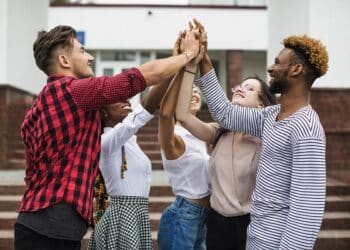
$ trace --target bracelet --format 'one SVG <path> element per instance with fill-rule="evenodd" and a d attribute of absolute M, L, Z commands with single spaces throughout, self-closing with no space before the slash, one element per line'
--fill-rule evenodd
<path fill-rule="evenodd" d="M 184 71 L 191 74 L 196 75 L 196 73 L 188 70 L 186 69 L 184 69 Z"/>

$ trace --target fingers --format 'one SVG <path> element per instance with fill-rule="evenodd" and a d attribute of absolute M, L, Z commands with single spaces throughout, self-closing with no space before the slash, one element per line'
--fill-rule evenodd
<path fill-rule="evenodd" d="M 200 33 L 206 32 L 205 31 L 204 26 L 195 18 L 194 17 L 193 21 L 197 29 L 199 29 Z"/>
<path fill-rule="evenodd" d="M 189 21 L 188 26 L 189 24 L 189 29 L 190 31 L 194 29 L 194 27 L 191 21 Z"/>
<path fill-rule="evenodd" d="M 175 55 L 177 55 L 181 53 L 181 48 L 180 50 L 182 37 L 183 35 L 183 31 L 179 31 L 179 32 L 178 36 L 174 45 L 173 52 L 172 54 Z"/>

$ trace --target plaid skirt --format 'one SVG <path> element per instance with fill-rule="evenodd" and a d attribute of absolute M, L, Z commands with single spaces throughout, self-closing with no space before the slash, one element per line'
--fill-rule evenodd
<path fill-rule="evenodd" d="M 93 250 L 132 250 L 141 249 L 143 250 L 152 249 L 152 243 L 149 217 L 148 210 L 148 198 L 143 197 L 125 196 L 111 196 L 111 202 L 106 211 L 96 226 L 94 231 L 92 234 L 88 244 L 88 249 Z"/>

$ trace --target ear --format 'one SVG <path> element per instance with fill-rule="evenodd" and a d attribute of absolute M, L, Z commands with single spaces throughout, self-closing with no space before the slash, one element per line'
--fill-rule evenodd
<path fill-rule="evenodd" d="M 261 103 L 259 103 L 258 108 L 264 108 L 264 105 Z"/>
<path fill-rule="evenodd" d="M 108 115 L 107 111 L 103 108 L 101 108 L 100 111 L 101 116 L 105 118 L 109 117 L 108 116 Z"/>
<path fill-rule="evenodd" d="M 299 64 L 292 65 L 290 68 L 291 74 L 291 76 L 297 76 L 302 73 L 304 68 L 303 69 L 303 65 L 299 63 Z"/>
<path fill-rule="evenodd" d="M 59 64 L 61 67 L 66 69 L 71 67 L 69 57 L 68 59 L 67 55 L 61 54 L 58 56 L 58 60 Z"/>

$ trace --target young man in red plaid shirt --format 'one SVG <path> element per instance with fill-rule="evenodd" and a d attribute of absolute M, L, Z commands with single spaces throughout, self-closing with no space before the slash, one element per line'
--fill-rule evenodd
<path fill-rule="evenodd" d="M 114 76 L 94 77 L 91 65 L 94 59 L 77 40 L 75 30 L 68 26 L 58 26 L 47 32 L 43 31 L 39 32 L 33 48 L 37 66 L 48 75 L 47 83 L 26 115 L 23 122 L 21 134 L 25 144 L 26 158 L 27 165 L 25 178 L 26 190 L 20 204 L 19 213 L 15 227 L 15 249 L 80 249 L 80 242 L 87 230 L 88 225 L 92 223 L 93 186 L 98 169 L 98 161 L 100 150 L 100 137 L 101 129 L 99 113 L 99 107 L 128 99 L 151 85 L 171 77 L 197 55 L 199 50 L 199 42 L 196 38 L 193 30 L 184 37 L 182 54 L 149 62 L 137 68 L 132 68 L 120 74 Z"/>

